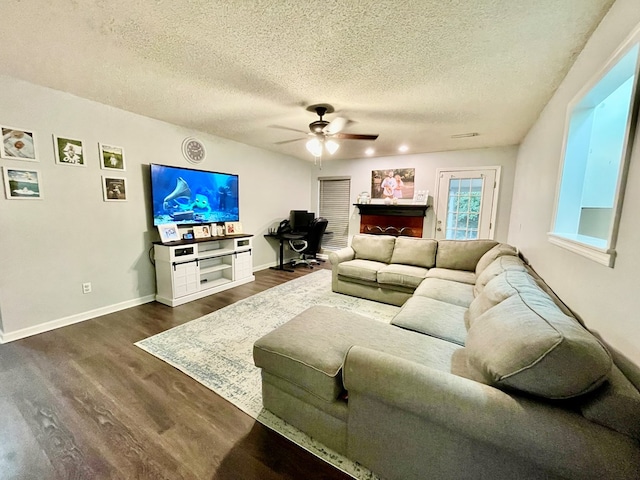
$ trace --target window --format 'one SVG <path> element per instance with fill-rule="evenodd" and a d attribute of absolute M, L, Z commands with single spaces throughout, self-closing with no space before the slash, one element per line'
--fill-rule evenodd
<path fill-rule="evenodd" d="M 327 178 L 319 178 L 319 216 L 328 219 L 327 231 L 332 233 L 323 237 L 322 248 L 329 250 L 336 250 L 348 246 L 349 221 L 350 203 L 350 178 L 339 177 L 329 177 Z"/>
<path fill-rule="evenodd" d="M 493 237 L 498 191 L 498 180 L 500 176 L 500 167 L 485 167 L 481 169 L 458 168 L 454 169 L 437 169 L 438 184 L 436 186 L 435 204 L 436 216 L 436 231 L 435 238 L 442 239 L 468 240 Z"/>
<path fill-rule="evenodd" d="M 615 244 L 627 170 L 637 113 L 637 88 L 640 46 L 640 30 L 637 30 L 605 67 L 576 97 L 569 105 L 564 145 L 564 152 L 552 231 L 549 235 L 550 242 L 592 259 L 602 264 L 612 267 L 615 259 Z"/>

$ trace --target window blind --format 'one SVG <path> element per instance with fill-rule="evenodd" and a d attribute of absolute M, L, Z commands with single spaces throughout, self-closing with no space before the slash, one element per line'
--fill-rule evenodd
<path fill-rule="evenodd" d="M 328 221 L 327 230 L 333 234 L 324 236 L 322 245 L 325 250 L 336 250 L 348 246 L 350 185 L 350 178 L 319 178 L 319 216 L 326 218 Z"/>

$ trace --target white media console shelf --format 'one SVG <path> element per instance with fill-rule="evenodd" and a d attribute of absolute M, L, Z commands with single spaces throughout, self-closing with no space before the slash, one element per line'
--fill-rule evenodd
<path fill-rule="evenodd" d="M 156 301 L 174 307 L 255 280 L 252 269 L 252 235 L 230 235 L 232 236 L 173 242 L 167 244 L 155 243 L 154 248 L 157 288 Z"/>

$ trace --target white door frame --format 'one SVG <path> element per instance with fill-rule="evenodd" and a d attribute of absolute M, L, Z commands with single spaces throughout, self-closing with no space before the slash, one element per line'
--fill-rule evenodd
<path fill-rule="evenodd" d="M 472 171 L 493 170 L 495 173 L 495 182 L 491 212 L 491 217 L 488 238 L 493 239 L 495 235 L 495 230 L 497 214 L 497 208 L 499 196 L 499 191 L 501 175 L 501 166 L 483 166 L 479 167 L 459 167 L 437 168 L 436 170 L 435 189 L 433 198 L 434 202 L 433 208 L 434 210 L 434 217 L 433 234 L 432 238 L 436 238 L 436 231 L 438 223 L 438 218 L 440 178 L 443 173 L 450 172 L 454 172 L 458 173 L 466 171 Z"/>

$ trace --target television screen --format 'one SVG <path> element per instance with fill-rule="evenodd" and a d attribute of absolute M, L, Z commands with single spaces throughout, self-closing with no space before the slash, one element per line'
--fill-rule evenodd
<path fill-rule="evenodd" d="M 155 226 L 172 222 L 181 225 L 193 225 L 209 223 L 239 221 L 238 175 L 229 174 L 154 164 L 151 164 L 151 185 L 154 221 Z"/>

